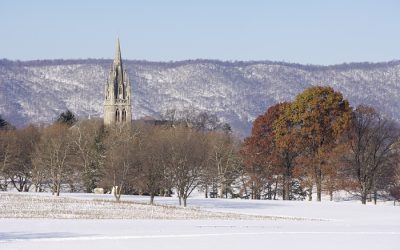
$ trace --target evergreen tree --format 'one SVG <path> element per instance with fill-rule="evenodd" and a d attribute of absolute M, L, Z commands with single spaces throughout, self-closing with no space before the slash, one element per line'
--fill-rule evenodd
<path fill-rule="evenodd" d="M 58 117 L 56 121 L 58 123 L 67 124 L 65 125 L 71 126 L 75 124 L 78 120 L 75 116 L 70 110 L 65 110 L 67 111 L 62 112 Z"/>
<path fill-rule="evenodd" d="M 4 130 L 12 128 L 11 124 L 4 119 L 3 118 L 0 114 L 0 130 Z"/>

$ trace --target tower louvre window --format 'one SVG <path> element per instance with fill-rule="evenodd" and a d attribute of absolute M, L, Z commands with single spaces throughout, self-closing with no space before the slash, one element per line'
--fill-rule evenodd
<path fill-rule="evenodd" d="M 118 109 L 117 108 L 115 115 L 115 121 L 118 122 L 120 121 L 120 113 Z"/>
<path fill-rule="evenodd" d="M 126 111 L 127 110 L 123 109 L 122 114 L 122 121 L 125 122 L 126 120 Z"/>

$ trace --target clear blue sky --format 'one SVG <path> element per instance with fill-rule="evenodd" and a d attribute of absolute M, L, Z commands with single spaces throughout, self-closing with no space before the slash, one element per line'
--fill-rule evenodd
<path fill-rule="evenodd" d="M 124 59 L 143 59 L 153 61 L 164 61 L 202 58 L 207 59 L 238 60 L 274 60 L 290 62 L 314 64 L 335 64 L 345 62 L 369 61 L 374 62 L 400 59 L 400 0 L 394 0 L 291 0 L 261 1 L 209 0 L 172 0 L 114 1 L 66 0 L 62 1 L 28 0 L 24 1 L 12 0 L 0 0 L 0 58 L 27 60 L 36 59 L 113 58 L 115 42 L 118 35 L 121 41 L 122 55 Z"/>

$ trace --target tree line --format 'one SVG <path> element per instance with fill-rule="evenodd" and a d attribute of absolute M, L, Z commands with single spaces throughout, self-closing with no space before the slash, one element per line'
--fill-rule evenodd
<path fill-rule="evenodd" d="M 399 127 L 374 109 L 363 105 L 353 108 L 341 94 L 328 87 L 312 87 L 298 95 L 293 102 L 280 103 L 271 107 L 254 121 L 251 135 L 242 141 L 234 137 L 228 124 L 220 123 L 218 117 L 204 112 L 168 110 L 160 120 L 136 121 L 130 124 L 104 126 L 102 120 L 86 120 L 78 121 L 70 111 L 62 112 L 54 124 L 46 127 L 29 126 L 18 130 L 0 117 L 0 189 L 4 191 L 11 185 L 20 192 L 32 190 L 39 192 L 49 190 L 57 196 L 61 191 L 80 192 L 90 192 L 100 187 L 113 194 L 118 202 L 123 194 L 147 194 L 152 205 L 156 196 L 169 196 L 175 193 L 181 205 L 186 206 L 188 198 L 195 189 L 203 190 L 205 197 L 261 199 L 312 199 L 314 192 L 318 202 L 326 192 L 332 200 L 334 192 L 344 190 L 359 196 L 364 205 L 368 199 L 378 200 L 381 196 L 400 200 L 399 139 Z"/>
<path fill-rule="evenodd" d="M 11 185 L 20 192 L 32 190 L 39 192 L 49 190 L 55 195 L 59 196 L 61 191 L 80 192 L 92 192 L 96 188 L 101 187 L 114 194 L 116 200 L 119 201 L 122 194 L 142 194 L 149 195 L 151 205 L 154 201 L 154 197 L 160 195 L 169 196 L 175 191 L 181 205 L 186 206 L 188 197 L 197 188 L 202 188 L 208 192 L 217 192 L 218 187 L 228 188 L 236 178 L 233 174 L 240 165 L 238 157 L 239 142 L 231 134 L 229 125 L 220 123 L 216 117 L 203 112 L 180 112 L 171 109 L 163 115 L 171 120 L 149 121 L 141 121 L 104 127 L 103 121 L 98 119 L 78 121 L 70 111 L 63 112 L 54 124 L 46 127 L 38 127 L 31 125 L 25 128 L 17 129 L 4 126 L 0 130 L 0 157 L 1 161 L 0 176 L 0 189 L 4 191 Z M 221 191 L 219 195 L 223 196 L 225 191 Z"/>
<path fill-rule="evenodd" d="M 375 204 L 379 195 L 390 195 L 394 198 L 399 199 L 398 192 L 400 183 L 399 158 L 399 141 L 400 131 L 398 125 L 377 112 L 374 108 L 362 105 L 353 109 L 340 93 L 329 87 L 317 87 L 307 89 L 296 97 L 294 101 L 289 103 L 279 103 L 269 108 L 265 114 L 260 116 L 255 120 L 251 136 L 245 139 L 241 153 L 254 191 L 252 195 L 258 197 L 265 192 L 265 188 L 280 182 L 282 183 L 282 195 L 285 200 L 307 196 L 310 201 L 315 190 L 319 202 L 323 191 L 329 194 L 332 201 L 334 191 L 346 190 L 359 196 L 364 205 L 369 197 L 374 197 Z"/>

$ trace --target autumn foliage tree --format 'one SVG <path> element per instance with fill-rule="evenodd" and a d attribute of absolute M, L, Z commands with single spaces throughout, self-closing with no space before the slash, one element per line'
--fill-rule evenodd
<path fill-rule="evenodd" d="M 334 190 L 335 171 L 336 165 L 326 159 L 329 153 L 343 132 L 348 129 L 351 118 L 351 109 L 347 100 L 339 93 L 328 87 L 312 87 L 297 96 L 294 102 L 278 104 L 269 108 L 265 114 L 257 118 L 254 123 L 251 136 L 245 139 L 244 145 L 241 151 L 252 185 L 259 189 L 274 175 L 282 176 L 283 190 L 283 199 L 289 199 L 292 192 L 293 175 L 296 174 L 296 181 L 300 181 L 305 186 L 309 187 L 309 194 L 311 198 L 312 187 L 315 183 L 317 190 L 317 200 L 320 201 L 324 174 L 328 177 L 326 183 L 330 190 Z"/>
<path fill-rule="evenodd" d="M 278 166 L 283 177 L 283 200 L 290 200 L 292 178 L 293 178 L 294 169 L 296 165 L 296 159 L 298 158 L 300 149 L 299 150 L 299 145 L 297 140 L 298 136 L 298 132 L 294 128 L 294 123 L 283 113 L 290 109 L 290 103 L 283 103 L 280 108 L 280 114 L 274 122 L 273 125 L 273 129 L 275 136 L 275 148 L 272 152 L 273 159 Z"/>
<path fill-rule="evenodd" d="M 351 109 L 347 100 L 344 99 L 341 93 L 335 91 L 329 87 L 322 87 L 318 86 L 307 89 L 302 93 L 298 95 L 294 101 L 286 107 L 280 118 L 281 121 L 290 124 L 289 130 L 285 131 L 289 126 L 277 126 L 277 132 L 284 135 L 287 134 L 294 137 L 298 146 L 302 149 L 301 156 L 306 159 L 307 164 L 301 166 L 308 169 L 306 171 L 312 173 L 317 190 L 317 201 L 321 201 L 322 185 L 326 154 L 334 146 L 337 139 L 350 125 L 351 117 Z"/>
<path fill-rule="evenodd" d="M 252 193 L 252 198 L 257 198 L 265 184 L 272 181 L 271 180 L 275 174 L 282 173 L 284 177 L 284 199 L 289 199 L 289 184 L 291 176 L 292 162 L 291 150 L 282 144 L 278 146 L 274 129 L 274 125 L 280 116 L 284 107 L 289 104 L 283 103 L 272 106 L 268 109 L 266 113 L 258 117 L 254 122 L 251 136 L 245 139 L 241 152 L 243 159 L 244 159 L 245 169 L 249 176 Z"/>

